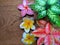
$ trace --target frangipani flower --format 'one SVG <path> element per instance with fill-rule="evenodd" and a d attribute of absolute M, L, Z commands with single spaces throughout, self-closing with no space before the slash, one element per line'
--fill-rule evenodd
<path fill-rule="evenodd" d="M 23 43 L 28 45 L 34 43 L 36 39 L 34 36 L 34 35 L 27 33 L 24 32 L 23 35 L 22 41 Z"/>
<path fill-rule="evenodd" d="M 23 0 L 23 4 L 19 4 L 18 7 L 19 10 L 21 10 L 21 13 L 22 17 L 26 15 L 26 14 L 33 15 L 35 13 L 30 9 L 32 8 L 29 8 L 28 4 L 28 0 Z"/>
<path fill-rule="evenodd" d="M 47 23 L 45 28 L 41 29 L 43 28 L 39 28 L 32 32 L 32 34 L 36 36 L 36 37 L 40 37 L 39 38 L 37 42 L 37 45 L 42 45 L 44 43 L 46 45 L 60 45 L 60 32 L 56 30 L 52 29 L 51 25 L 49 24 L 51 23 Z"/>
<path fill-rule="evenodd" d="M 27 34 L 30 30 L 30 29 L 35 30 L 35 26 L 34 25 L 33 26 L 34 22 L 32 18 L 29 18 L 25 17 L 24 19 L 23 17 L 23 21 L 20 25 L 20 28 L 24 28 L 24 29 Z"/>

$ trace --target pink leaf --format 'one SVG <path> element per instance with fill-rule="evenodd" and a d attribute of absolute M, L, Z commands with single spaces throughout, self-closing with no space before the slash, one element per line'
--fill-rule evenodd
<path fill-rule="evenodd" d="M 53 30 L 52 34 L 55 35 L 60 35 L 60 31 L 54 30 Z"/>
<path fill-rule="evenodd" d="M 50 28 L 51 28 L 50 25 L 50 23 L 47 23 L 46 26 L 45 30 L 48 35 L 51 31 Z"/>
<path fill-rule="evenodd" d="M 44 38 L 42 37 L 40 37 L 37 42 L 37 45 L 42 45 L 44 40 Z"/>
<path fill-rule="evenodd" d="M 39 36 L 44 37 L 46 36 L 45 31 L 45 30 L 41 28 L 37 28 L 36 30 L 31 33 L 37 37 L 41 37 Z"/>
<path fill-rule="evenodd" d="M 47 45 L 54 45 L 54 40 L 53 36 L 47 35 L 45 38 L 44 44 Z"/>
<path fill-rule="evenodd" d="M 60 35 L 54 35 L 55 41 L 57 44 L 60 44 Z"/>
<path fill-rule="evenodd" d="M 39 23 L 43 25 L 46 25 L 47 22 L 44 20 L 39 20 Z"/>
<path fill-rule="evenodd" d="M 54 44 L 56 45 L 60 45 L 60 44 L 56 43 Z"/>

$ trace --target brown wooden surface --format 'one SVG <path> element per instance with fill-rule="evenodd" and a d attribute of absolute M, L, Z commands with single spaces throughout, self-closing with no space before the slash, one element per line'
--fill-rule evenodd
<path fill-rule="evenodd" d="M 20 3 L 22 3 L 22 0 L 0 0 L 0 45 L 23 45 L 20 40 L 21 40 L 22 36 L 23 30 L 20 30 L 19 26 L 20 22 L 21 18 L 20 20 L 20 13 L 17 9 L 17 5 Z M 33 44 L 33 45 L 37 45 L 35 44 L 37 43 Z M 31 1 L 33 0 L 28 0 Z"/>

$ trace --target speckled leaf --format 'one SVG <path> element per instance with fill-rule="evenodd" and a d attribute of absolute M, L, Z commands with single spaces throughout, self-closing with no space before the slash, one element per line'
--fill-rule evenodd
<path fill-rule="evenodd" d="M 60 17 L 55 13 L 54 13 L 50 10 L 49 9 L 47 14 L 52 23 L 53 23 L 57 26 L 60 27 Z"/>
<path fill-rule="evenodd" d="M 54 6 L 51 6 L 51 10 L 56 13 L 59 14 L 60 14 L 60 6 L 56 5 L 52 5 Z"/>
<path fill-rule="evenodd" d="M 44 18 L 46 15 L 46 10 L 43 11 L 38 13 L 37 18 L 38 19 Z"/>
<path fill-rule="evenodd" d="M 59 0 L 47 0 L 47 3 L 50 5 L 56 4 L 58 1 Z"/>
<path fill-rule="evenodd" d="M 35 0 L 35 4 L 36 3 L 41 6 L 45 6 L 46 4 L 46 0 Z"/>
<path fill-rule="evenodd" d="M 30 6 L 32 10 L 33 8 L 33 10 L 38 12 L 46 9 L 44 8 L 46 7 L 43 7 L 37 4 L 31 4 Z"/>

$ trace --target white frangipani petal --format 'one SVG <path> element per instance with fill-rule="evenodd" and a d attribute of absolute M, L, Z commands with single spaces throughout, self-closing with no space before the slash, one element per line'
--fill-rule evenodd
<path fill-rule="evenodd" d="M 33 30 L 35 30 L 35 26 L 34 25 L 30 28 Z"/>
<path fill-rule="evenodd" d="M 26 38 L 26 33 L 24 31 L 23 36 L 23 38 Z"/>
<path fill-rule="evenodd" d="M 23 21 L 27 19 L 30 20 L 32 18 L 25 17 L 24 16 Z"/>
<path fill-rule="evenodd" d="M 27 44 L 27 42 L 24 42 L 24 38 L 22 38 L 21 41 L 25 44 Z"/>
<path fill-rule="evenodd" d="M 23 21 L 20 25 L 20 28 L 25 28 L 22 26 L 24 23 Z"/>
<path fill-rule="evenodd" d="M 22 37 L 21 41 L 24 42 L 24 39 Z"/>
<path fill-rule="evenodd" d="M 30 29 L 24 29 L 26 33 L 29 33 Z"/>
<path fill-rule="evenodd" d="M 34 20 L 34 18 L 32 17 L 29 19 Z"/>

